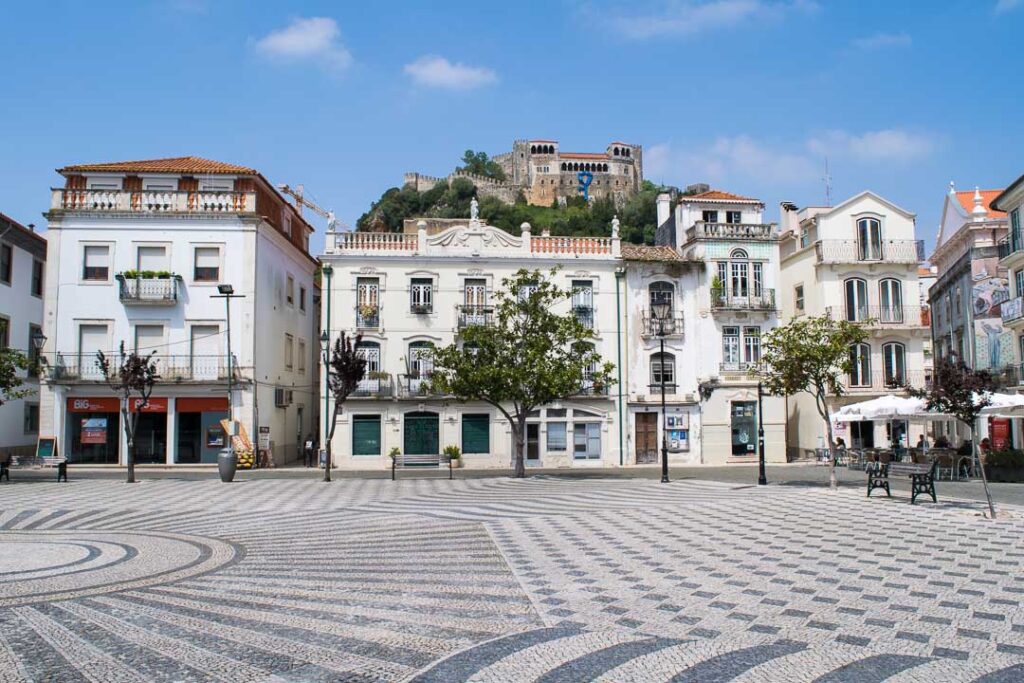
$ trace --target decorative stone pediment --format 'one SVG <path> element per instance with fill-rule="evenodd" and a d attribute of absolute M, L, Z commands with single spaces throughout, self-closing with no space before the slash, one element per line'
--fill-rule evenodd
<path fill-rule="evenodd" d="M 446 253 L 465 253 L 471 255 L 487 253 L 496 254 L 523 250 L 523 241 L 521 237 L 513 236 L 498 228 L 482 224 L 477 221 L 472 221 L 467 225 L 457 225 L 427 239 L 427 251 L 442 250 Z"/>

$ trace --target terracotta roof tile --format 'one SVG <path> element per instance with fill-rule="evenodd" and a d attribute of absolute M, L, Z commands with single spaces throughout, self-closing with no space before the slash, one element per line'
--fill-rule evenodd
<path fill-rule="evenodd" d="M 685 195 L 680 197 L 680 201 L 690 201 L 694 200 L 703 201 L 725 201 L 762 203 L 758 200 L 728 192 L 713 189 L 705 192 L 692 195 Z"/>
<path fill-rule="evenodd" d="M 989 217 L 994 218 L 1006 217 L 1006 213 L 992 208 L 990 203 L 1004 190 L 998 189 L 996 190 L 979 190 L 983 200 L 983 206 L 987 209 Z M 959 191 L 955 192 L 957 199 L 966 212 L 970 215 L 974 207 L 974 190 L 968 191 Z"/>
<path fill-rule="evenodd" d="M 103 163 L 70 165 L 57 170 L 62 174 L 88 172 L 130 172 L 153 173 L 204 174 L 245 175 L 258 175 L 255 169 L 202 158 L 194 156 L 183 157 Z"/>
<path fill-rule="evenodd" d="M 675 249 L 668 246 L 660 246 L 638 245 L 623 243 L 621 247 L 622 258 L 627 261 L 672 262 L 678 262 L 683 260 Z"/>

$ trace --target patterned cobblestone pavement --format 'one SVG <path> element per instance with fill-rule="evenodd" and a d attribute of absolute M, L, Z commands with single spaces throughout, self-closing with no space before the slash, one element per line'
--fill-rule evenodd
<path fill-rule="evenodd" d="M 0 681 L 391 681 L 440 682 L 785 681 L 1024 681 L 1024 509 L 1012 509 L 1006 520 L 984 521 L 977 503 L 907 504 L 906 498 L 864 500 L 863 492 L 638 480 L 566 480 L 540 477 L 519 481 L 505 479 L 373 481 L 254 480 L 225 486 L 215 481 L 146 481 L 133 486 L 106 480 L 16 483 L 0 485 Z"/>

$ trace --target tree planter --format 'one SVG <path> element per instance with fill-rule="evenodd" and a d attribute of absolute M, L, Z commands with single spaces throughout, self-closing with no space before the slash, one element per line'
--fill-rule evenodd
<path fill-rule="evenodd" d="M 461 458 L 457 458 L 455 459 L 451 459 L 451 467 L 454 469 L 458 469 L 462 467 L 462 462 Z"/>
<path fill-rule="evenodd" d="M 227 448 L 221 450 L 218 456 L 218 471 L 222 482 L 227 483 L 232 482 L 236 472 L 238 461 L 233 449 Z"/>
<path fill-rule="evenodd" d="M 1020 465 L 985 465 L 985 472 L 989 481 L 998 482 L 1024 483 L 1024 466 Z"/>

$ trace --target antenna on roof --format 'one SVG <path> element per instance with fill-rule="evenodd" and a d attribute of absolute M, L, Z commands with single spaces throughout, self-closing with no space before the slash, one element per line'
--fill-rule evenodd
<path fill-rule="evenodd" d="M 830 207 L 832 206 L 832 177 L 830 173 L 828 158 L 826 155 L 824 163 L 824 175 L 822 179 L 825 185 L 825 206 Z"/>

